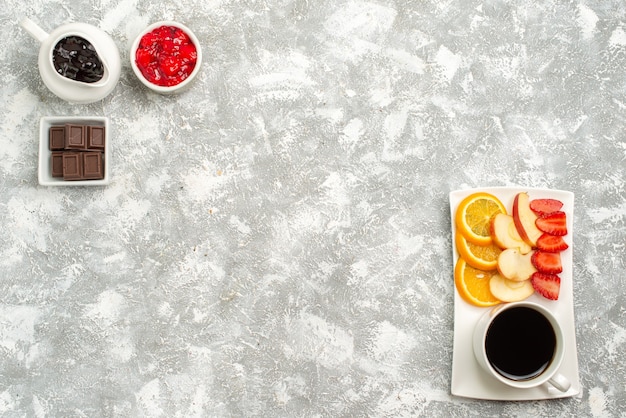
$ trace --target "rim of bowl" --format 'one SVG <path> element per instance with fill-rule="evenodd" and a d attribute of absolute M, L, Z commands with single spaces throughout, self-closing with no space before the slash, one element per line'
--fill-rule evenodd
<path fill-rule="evenodd" d="M 133 43 L 130 50 L 130 61 L 132 69 L 139 80 L 147 87 L 154 91 L 162 93 L 172 93 L 182 89 L 190 83 L 195 77 L 199 71 L 202 61 L 202 53 L 200 43 L 193 31 L 186 26 L 176 21 L 165 20 L 152 23 L 145 28 L 138 34 Z M 183 30 L 189 37 L 195 46 L 197 53 L 197 58 L 195 67 L 188 77 L 179 84 L 172 86 L 160 86 L 152 83 L 145 78 L 137 66 L 135 60 L 136 51 L 143 36 L 155 29 L 162 26 L 173 26 Z"/>

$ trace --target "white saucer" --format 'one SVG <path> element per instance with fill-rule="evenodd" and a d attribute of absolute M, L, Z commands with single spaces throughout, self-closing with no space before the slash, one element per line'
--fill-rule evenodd
<path fill-rule="evenodd" d="M 454 336 L 451 393 L 456 396 L 471 398 L 494 400 L 529 400 L 552 399 L 575 396 L 580 393 L 580 386 L 574 323 L 572 258 L 573 250 L 573 216 L 574 194 L 566 191 L 544 189 L 493 187 L 489 188 L 458 190 L 449 194 L 452 225 L 452 238 L 456 234 L 455 217 L 456 208 L 463 198 L 474 192 L 483 191 L 492 194 L 500 199 L 510 213 L 515 195 L 519 192 L 527 191 L 531 199 L 542 198 L 550 198 L 557 199 L 564 203 L 562 210 L 566 213 L 568 233 L 564 238 L 570 248 L 561 253 L 562 268 L 559 300 L 551 301 L 535 294 L 527 300 L 539 303 L 548 308 L 562 324 L 566 349 L 565 356 L 559 372 L 570 380 L 571 388 L 566 392 L 561 392 L 548 384 L 528 389 L 517 389 L 504 385 L 481 369 L 475 359 L 472 347 L 472 335 L 475 324 L 487 308 L 474 307 L 463 300 L 455 289 L 454 296 L 455 313 L 454 318 Z M 458 258 L 458 253 L 453 241 L 453 270 Z"/>

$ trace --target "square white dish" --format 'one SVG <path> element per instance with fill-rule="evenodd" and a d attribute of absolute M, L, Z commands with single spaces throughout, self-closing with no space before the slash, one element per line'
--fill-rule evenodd
<path fill-rule="evenodd" d="M 452 191 L 449 195 L 451 216 L 453 259 L 453 271 L 459 256 L 453 241 L 456 232 L 455 213 L 459 204 L 466 196 L 479 191 L 490 193 L 500 199 L 510 215 L 514 198 L 517 193 L 527 191 L 531 199 L 544 198 L 558 199 L 564 204 L 562 210 L 566 213 L 568 233 L 564 238 L 569 247 L 561 253 L 563 272 L 559 275 L 561 279 L 561 287 L 558 301 L 550 301 L 536 294 L 527 299 L 540 304 L 549 309 L 562 324 L 566 350 L 564 359 L 559 372 L 570 380 L 571 386 L 567 392 L 561 392 L 547 384 L 529 389 L 517 389 L 505 385 L 486 373 L 477 363 L 472 348 L 472 336 L 475 325 L 481 316 L 488 308 L 482 308 L 471 305 L 462 299 L 455 288 L 454 293 L 454 333 L 451 393 L 456 396 L 479 399 L 494 400 L 531 400 L 552 399 L 575 396 L 580 393 L 580 385 L 575 332 L 573 301 L 573 234 L 574 194 L 567 191 L 527 188 L 488 187 L 484 188 Z"/>
<path fill-rule="evenodd" d="M 110 172 L 111 170 L 111 147 L 109 121 L 108 117 L 86 116 L 53 116 L 49 117 L 42 117 L 40 121 L 39 144 L 38 173 L 38 181 L 41 186 L 100 186 L 109 185 L 111 178 Z M 66 124 L 75 124 L 100 126 L 104 126 L 105 130 L 105 144 L 103 157 L 104 163 L 104 178 L 95 180 L 79 180 L 71 181 L 56 177 L 52 177 L 51 170 L 51 151 L 49 148 L 49 130 L 51 126 L 65 125 Z"/>

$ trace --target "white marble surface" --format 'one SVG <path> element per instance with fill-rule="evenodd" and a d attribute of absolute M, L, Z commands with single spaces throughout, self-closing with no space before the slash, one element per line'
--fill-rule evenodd
<path fill-rule="evenodd" d="M 321 0 L 179 1 L 108 0 L 4 1 L 0 13 L 0 91 L 0 415 L 4 417 L 373 416 L 623 416 L 626 405 L 626 299 L 624 295 L 626 224 L 626 6 L 622 0 L 534 1 Z M 562 400 L 512 403 L 468 400 L 450 396 L 454 296 L 448 191 L 461 188 L 511 185 L 569 190 L 575 193 L 574 298 L 582 395 Z M 37 72 L 37 44 L 17 24 L 26 15 L 49 31 L 65 22 L 83 21 L 100 27 L 116 40 L 123 63 L 121 80 L 111 95 L 91 105 L 71 105 L 48 92 Z M 101 188 L 48 188 L 37 185 L 37 133 L 42 115 L 108 115 L 112 125 L 112 184 Z M 201 41 L 205 60 L 192 90 L 171 98 L 150 93 L 135 77 L 128 62 L 128 49 L 136 33 L 153 21 L 178 20 L 193 29 Z"/>

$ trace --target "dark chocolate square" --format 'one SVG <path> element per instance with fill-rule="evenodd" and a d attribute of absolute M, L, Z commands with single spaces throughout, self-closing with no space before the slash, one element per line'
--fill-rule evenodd
<path fill-rule="evenodd" d="M 83 178 L 83 158 L 81 153 L 75 152 L 63 152 L 63 176 L 64 180 L 79 180 Z"/>
<path fill-rule="evenodd" d="M 55 151 L 51 153 L 51 173 L 52 177 L 63 177 L 63 152 L 59 151 Z"/>
<path fill-rule="evenodd" d="M 66 124 L 65 127 L 65 149 L 86 149 L 87 144 L 86 139 L 86 125 L 78 125 Z"/>
<path fill-rule="evenodd" d="M 93 126 L 89 125 L 87 128 L 87 148 L 90 149 L 100 150 L 104 150 L 105 146 L 105 126 Z"/>
<path fill-rule="evenodd" d="M 101 152 L 93 152 L 90 151 L 82 153 L 83 159 L 83 178 L 92 180 L 93 179 L 100 179 L 104 178 L 103 160 Z"/>
<path fill-rule="evenodd" d="M 53 151 L 59 150 L 63 150 L 65 146 L 65 126 L 51 126 L 49 130 L 49 149 Z"/>

